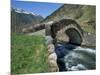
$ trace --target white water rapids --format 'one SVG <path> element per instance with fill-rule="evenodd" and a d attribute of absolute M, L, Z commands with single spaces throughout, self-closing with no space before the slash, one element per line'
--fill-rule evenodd
<path fill-rule="evenodd" d="M 87 48 L 83 48 L 79 46 L 75 46 L 70 44 L 57 44 L 56 46 L 56 50 L 55 51 L 58 57 L 58 65 L 60 69 L 60 71 L 70 71 L 85 70 L 90 70 L 95 69 L 96 65 L 96 50 L 94 49 Z"/>

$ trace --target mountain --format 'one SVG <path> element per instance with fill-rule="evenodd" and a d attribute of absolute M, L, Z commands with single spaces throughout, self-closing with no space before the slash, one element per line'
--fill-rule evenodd
<path fill-rule="evenodd" d="M 40 20 L 41 22 L 44 18 L 40 15 L 32 13 L 34 12 L 29 12 L 25 11 L 22 9 L 16 9 L 12 8 L 11 11 L 11 26 L 12 32 L 20 32 L 22 28 L 27 27 L 28 27 L 35 24 L 40 23 Z"/>
<path fill-rule="evenodd" d="M 96 20 L 96 6 L 86 5 L 81 5 L 69 4 L 65 4 L 63 5 L 55 11 L 50 15 L 45 18 L 42 22 L 55 21 L 57 21 L 61 19 L 72 19 L 78 22 L 78 23 L 85 32 L 94 33 L 95 35 L 96 22 L 95 24 Z"/>

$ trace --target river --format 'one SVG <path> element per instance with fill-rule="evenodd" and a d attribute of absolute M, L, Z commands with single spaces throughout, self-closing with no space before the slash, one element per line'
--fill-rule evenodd
<path fill-rule="evenodd" d="M 85 48 L 83 47 L 70 44 L 62 43 L 57 43 L 55 46 L 55 51 L 56 53 L 58 58 L 57 61 L 60 71 L 71 71 L 86 70 L 91 70 L 96 68 L 96 50 L 91 48 Z"/>

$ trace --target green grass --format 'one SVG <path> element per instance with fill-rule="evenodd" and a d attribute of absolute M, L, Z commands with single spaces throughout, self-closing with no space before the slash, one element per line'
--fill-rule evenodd
<path fill-rule="evenodd" d="M 20 74 L 24 73 L 22 74 L 31 73 L 39 73 L 48 72 L 49 66 L 46 59 L 47 59 L 47 55 L 48 55 L 46 48 L 44 44 L 45 40 L 45 38 L 41 36 L 33 36 L 23 35 L 19 35 L 13 34 L 11 40 L 11 73 L 14 74 Z"/>

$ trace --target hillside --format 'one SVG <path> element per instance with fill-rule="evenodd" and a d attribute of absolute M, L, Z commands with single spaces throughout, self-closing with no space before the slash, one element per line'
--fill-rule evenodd
<path fill-rule="evenodd" d="M 96 20 L 95 22 L 96 16 L 95 18 L 96 14 L 96 11 L 95 13 L 96 7 L 97 6 L 83 5 L 75 5 L 69 4 L 65 4 L 62 6 L 50 15 L 43 20 L 42 22 L 55 21 L 62 19 L 66 19 L 64 18 L 69 19 L 71 19 L 76 20 L 85 32 L 95 33 L 96 23 L 95 25 Z"/>
<path fill-rule="evenodd" d="M 27 27 L 31 25 L 33 25 L 39 23 L 40 23 L 41 20 L 43 20 L 43 17 L 39 15 L 28 12 L 27 12 L 22 9 L 18 10 L 20 9 L 16 9 L 12 8 L 11 11 L 11 25 L 12 29 L 11 27 L 13 33 L 14 32 L 20 32 L 23 27 Z"/>

